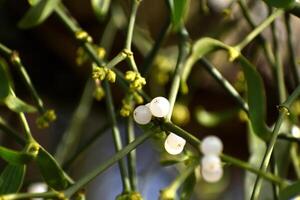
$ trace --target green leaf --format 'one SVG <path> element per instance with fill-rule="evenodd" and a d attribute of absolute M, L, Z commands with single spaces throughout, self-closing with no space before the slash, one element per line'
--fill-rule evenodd
<path fill-rule="evenodd" d="M 255 134 L 261 138 L 267 141 L 270 135 L 270 131 L 265 122 L 266 111 L 265 98 L 265 93 L 264 89 L 263 82 L 260 76 L 257 72 L 254 67 L 246 58 L 241 55 L 238 59 L 242 67 L 247 85 L 247 98 L 249 109 L 249 118 L 251 122 L 251 125 Z"/>
<path fill-rule="evenodd" d="M 5 147 L 0 146 L 0 157 L 11 164 L 24 164 L 29 162 L 33 157 L 31 155 L 24 152 L 20 152 L 5 148 Z"/>
<path fill-rule="evenodd" d="M 280 192 L 279 196 L 279 200 L 287 200 L 292 199 L 292 198 L 297 196 L 300 195 L 300 181 L 298 181 L 286 187 L 282 190 Z"/>
<path fill-rule="evenodd" d="M 18 26 L 20 28 L 24 29 L 31 28 L 40 24 L 46 20 L 51 14 L 60 1 L 61 0 L 42 0 L 37 2 L 35 1 L 33 2 L 34 4 L 27 12 L 23 18 L 19 21 Z"/>
<path fill-rule="evenodd" d="M 66 175 L 62 169 L 51 155 L 45 150 L 41 147 L 40 146 L 39 152 L 36 159 L 37 164 L 43 177 L 45 181 L 48 185 L 56 190 L 62 190 L 68 187 L 71 183 L 71 182 L 70 178 Z"/>
<path fill-rule="evenodd" d="M 10 164 L 5 167 L 0 176 L 0 195 L 12 193 L 17 193 L 20 189 L 23 183 L 24 178 L 26 169 L 25 165 L 14 165 Z"/>
<path fill-rule="evenodd" d="M 270 6 L 278 8 L 288 8 L 293 5 L 293 3 L 296 1 L 294 0 L 265 0 L 266 3 Z"/>
<path fill-rule="evenodd" d="M 17 97 L 12 95 L 10 95 L 6 97 L 4 101 L 5 105 L 11 110 L 18 113 L 23 112 L 29 113 L 36 112 L 37 110 L 36 108 L 26 103 Z"/>
<path fill-rule="evenodd" d="M 111 0 L 91 0 L 91 4 L 95 14 L 98 20 L 102 21 L 106 16 L 109 10 L 110 6 Z"/>
<path fill-rule="evenodd" d="M 182 190 L 180 196 L 180 200 L 190 200 L 193 193 L 194 188 L 196 183 L 196 176 L 194 171 L 184 182 L 182 186 Z"/>
<path fill-rule="evenodd" d="M 5 66 L 3 62 L 0 62 L 0 101 L 1 101 L 6 98 L 9 94 L 10 90 L 9 79 L 7 73 L 5 69 Z"/>
<path fill-rule="evenodd" d="M 188 1 L 190 0 L 169 0 L 169 2 L 171 6 L 172 21 L 173 27 L 175 31 L 179 29 L 184 23 L 184 19 L 188 11 L 188 7 L 190 2 Z"/>
<path fill-rule="evenodd" d="M 259 137 L 267 141 L 270 135 L 270 131 L 267 126 L 265 122 L 266 105 L 265 104 L 265 95 L 263 83 L 261 78 L 259 74 L 256 70 L 254 66 L 236 49 L 223 43 L 222 42 L 212 38 L 202 38 L 196 42 L 193 46 L 192 53 L 186 62 L 183 73 L 182 78 L 182 82 L 185 83 L 187 78 L 190 73 L 193 66 L 199 59 L 208 54 L 221 49 L 226 50 L 229 56 L 229 60 L 232 61 L 236 59 L 240 62 L 242 69 L 244 73 L 247 85 L 247 98 L 249 109 L 249 118 L 254 131 Z"/>

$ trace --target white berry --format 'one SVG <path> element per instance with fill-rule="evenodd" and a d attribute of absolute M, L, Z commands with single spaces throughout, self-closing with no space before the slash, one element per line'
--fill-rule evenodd
<path fill-rule="evenodd" d="M 298 126 L 294 125 L 293 124 L 291 131 L 292 135 L 297 138 L 300 138 L 300 130 Z"/>
<path fill-rule="evenodd" d="M 144 105 L 139 105 L 141 106 L 136 107 L 133 113 L 133 117 L 136 122 L 137 123 L 143 125 L 147 124 L 151 121 L 152 115 L 149 108 L 148 107 Z"/>
<path fill-rule="evenodd" d="M 213 171 L 221 166 L 221 161 L 219 157 L 215 155 L 206 155 L 204 156 L 203 156 L 201 160 L 201 164 L 202 168 L 209 171 Z"/>
<path fill-rule="evenodd" d="M 168 114 L 170 110 L 170 104 L 168 100 L 166 98 L 162 97 L 157 97 L 153 99 L 150 104 L 150 110 L 153 116 L 158 117 L 166 117 Z"/>
<path fill-rule="evenodd" d="M 203 168 L 201 168 L 201 173 L 203 178 L 206 182 L 213 183 L 218 181 L 222 178 L 223 174 L 223 169 L 220 165 L 219 167 L 214 169 L 215 170 L 207 170 Z"/>
<path fill-rule="evenodd" d="M 209 154 L 217 155 L 221 154 L 222 150 L 223 150 L 223 146 L 222 142 L 218 137 L 214 136 L 208 136 L 203 139 L 203 140 L 200 147 L 203 154 L 206 155 L 211 155 Z"/>
<path fill-rule="evenodd" d="M 34 183 L 30 185 L 29 184 L 28 191 L 30 193 L 42 193 L 47 192 L 48 189 L 47 184 L 40 182 L 36 182 L 38 183 Z M 32 198 L 32 200 L 41 200 L 44 198 Z"/>
<path fill-rule="evenodd" d="M 165 150 L 170 154 L 175 155 L 180 154 L 183 150 L 186 143 L 185 139 L 184 139 L 177 135 L 173 133 L 170 133 L 167 137 L 164 144 Z"/>

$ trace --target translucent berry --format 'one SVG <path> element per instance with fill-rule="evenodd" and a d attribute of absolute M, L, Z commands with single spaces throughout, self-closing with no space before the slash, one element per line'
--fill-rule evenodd
<path fill-rule="evenodd" d="M 291 132 L 294 137 L 299 138 L 300 138 L 300 130 L 298 126 L 294 125 L 293 125 L 291 129 Z"/>
<path fill-rule="evenodd" d="M 201 165 L 203 169 L 210 171 L 212 171 L 220 167 L 221 167 L 221 161 L 219 157 L 215 155 L 206 155 L 202 157 L 201 161 Z"/>
<path fill-rule="evenodd" d="M 28 191 L 30 193 L 43 193 L 48 191 L 48 189 L 47 184 L 40 182 L 36 182 L 38 183 L 34 183 L 30 185 L 29 184 Z M 32 200 L 41 200 L 44 198 L 32 198 Z"/>
<path fill-rule="evenodd" d="M 162 97 L 157 97 L 153 99 L 150 104 L 150 110 L 153 116 L 158 117 L 166 117 L 168 114 L 170 110 L 170 104 L 168 100 L 166 98 Z"/>
<path fill-rule="evenodd" d="M 214 136 L 208 136 L 203 139 L 203 140 L 200 147 L 201 150 L 204 155 L 211 155 L 209 154 L 217 155 L 221 154 L 222 150 L 223 150 L 223 146 L 222 142 L 218 137 Z"/>
<path fill-rule="evenodd" d="M 141 106 L 136 107 L 133 113 L 134 120 L 139 124 L 140 124 L 144 125 L 149 123 L 151 121 L 152 115 L 149 108 L 148 107 L 144 105 L 139 105 Z"/>
<path fill-rule="evenodd" d="M 218 181 L 222 178 L 223 174 L 223 168 L 220 166 L 218 167 L 213 170 L 207 170 L 203 168 L 201 168 L 201 173 L 203 178 L 206 182 L 213 183 Z"/>
<path fill-rule="evenodd" d="M 173 133 L 170 133 L 167 137 L 164 144 L 165 150 L 170 154 L 175 155 L 180 154 L 183 150 L 186 143 L 186 140 L 177 135 Z"/>

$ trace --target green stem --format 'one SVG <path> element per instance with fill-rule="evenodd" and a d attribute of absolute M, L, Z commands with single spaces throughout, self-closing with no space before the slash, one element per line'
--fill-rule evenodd
<path fill-rule="evenodd" d="M 95 178 L 100 174 L 127 155 L 130 152 L 135 149 L 159 130 L 158 128 L 154 128 L 152 127 L 142 135 L 138 137 L 132 142 L 119 151 L 113 156 L 104 163 L 76 182 L 75 184 L 65 191 L 66 197 L 70 197 L 82 188 L 84 187 Z"/>
<path fill-rule="evenodd" d="M 105 91 L 106 97 L 106 105 L 109 115 L 111 121 L 111 125 L 113 136 L 114 143 L 115 147 L 115 150 L 118 151 L 122 150 L 122 143 L 119 129 L 117 123 L 116 119 L 114 106 L 113 104 L 113 100 L 109 83 L 105 80 L 103 83 Z M 122 179 L 124 193 L 130 191 L 130 185 L 129 178 L 127 173 L 125 161 L 122 158 L 119 162 L 119 167 Z"/>
<path fill-rule="evenodd" d="M 167 116 L 167 119 L 170 120 L 172 116 L 172 112 L 175 104 L 178 92 L 180 85 L 181 78 L 182 74 L 182 71 L 185 65 L 184 64 L 185 61 L 188 54 L 190 50 L 190 46 L 188 42 L 188 34 L 187 30 L 183 27 L 182 27 L 179 33 L 180 39 L 178 46 L 179 51 L 176 65 L 173 80 L 171 86 L 170 92 L 169 94 L 170 110 Z"/>
<path fill-rule="evenodd" d="M 105 132 L 106 131 L 110 128 L 110 122 L 106 122 L 101 128 L 94 133 L 92 135 L 84 144 L 80 145 L 77 149 L 77 151 L 70 156 L 69 160 L 67 160 L 64 164 L 63 168 L 66 169 L 67 169 L 73 164 L 76 159 L 80 157 L 83 152 L 84 152 L 96 142 L 98 138 L 102 136 Z"/>
<path fill-rule="evenodd" d="M 136 152 L 137 151 L 133 150 L 128 154 L 127 159 L 128 167 L 128 171 L 131 187 L 133 191 L 136 191 L 137 189 L 137 180 L 136 163 Z M 135 137 L 135 135 L 133 119 L 130 115 L 127 120 L 127 143 L 129 144 L 134 141 Z"/>
<path fill-rule="evenodd" d="M 281 109 L 280 113 L 274 128 L 270 141 L 269 141 L 267 149 L 264 155 L 263 160 L 260 167 L 260 171 L 265 172 L 266 172 L 268 167 L 273 150 L 276 142 L 277 136 L 279 132 L 280 128 L 281 125 L 284 120 L 287 111 L 285 109 Z M 260 192 L 261 184 L 261 180 L 260 176 L 257 176 L 254 186 L 253 191 L 251 196 L 251 200 L 259 199 L 258 198 Z"/>
<path fill-rule="evenodd" d="M 240 160 L 222 153 L 221 156 L 222 160 L 226 162 L 234 165 L 240 168 L 244 169 L 253 173 L 257 174 L 265 179 L 280 185 L 281 186 L 283 186 L 287 184 L 284 180 L 279 177 L 275 176 L 272 174 L 255 168 L 246 162 Z M 162 122 L 161 126 L 163 130 L 172 132 L 186 139 L 188 143 L 190 143 L 194 148 L 198 149 L 201 142 L 200 140 L 191 134 L 177 126 L 169 122 Z"/>
<path fill-rule="evenodd" d="M 258 43 L 259 44 L 261 45 L 263 49 L 268 62 L 274 69 L 274 56 L 272 51 L 271 46 L 265 39 L 262 35 L 263 34 L 259 34 L 257 37 Z M 251 28 L 251 29 L 255 29 L 256 28 L 256 24 L 254 22 L 251 17 L 250 12 L 245 1 L 246 0 L 238 0 L 238 3 L 241 9 L 243 15 L 247 22 Z"/>
<path fill-rule="evenodd" d="M 46 192 L 44 193 L 23 193 L 9 194 L 0 196 L 0 199 L 3 200 L 9 200 L 24 199 L 41 198 L 45 199 L 54 198 L 58 199 L 60 196 L 64 196 L 63 195 L 62 193 L 54 192 Z"/>
<path fill-rule="evenodd" d="M 300 84 L 287 99 L 279 108 L 280 113 L 274 128 L 266 151 L 262 162 L 260 167 L 260 171 L 265 172 L 267 171 L 268 166 L 276 141 L 280 128 L 281 125 L 284 120 L 285 116 L 289 114 L 289 110 L 293 102 L 297 99 L 300 94 Z M 253 200 L 258 198 L 260 190 L 260 187 L 257 187 L 259 186 L 261 181 L 260 176 L 257 176 L 251 199 Z"/>
<path fill-rule="evenodd" d="M 267 27 L 279 16 L 284 13 L 283 10 L 278 9 L 273 13 L 265 20 L 250 33 L 238 44 L 234 47 L 236 48 L 240 51 L 246 46 L 255 38 Z"/>
<path fill-rule="evenodd" d="M 276 23 L 275 22 L 271 24 L 271 29 L 273 40 L 274 53 L 275 57 L 276 75 L 277 84 L 279 95 L 279 102 L 282 103 L 285 99 L 286 101 L 286 91 L 284 79 L 284 71 L 281 58 L 278 41 L 278 39 L 276 27 Z"/>
<path fill-rule="evenodd" d="M 295 137 L 289 134 L 279 134 L 278 137 L 278 139 L 285 140 L 292 142 L 295 142 L 300 144 L 300 138 Z"/>
<path fill-rule="evenodd" d="M 248 105 L 235 89 L 222 75 L 218 70 L 217 68 L 213 66 L 213 64 L 209 62 L 210 61 L 205 58 L 201 58 L 198 62 L 204 66 L 204 67 L 217 82 L 226 90 L 228 94 L 232 96 L 233 98 L 240 106 L 247 114 L 249 111 Z"/>
<path fill-rule="evenodd" d="M 134 26 L 137 12 L 139 4 L 140 4 L 141 0 L 132 0 L 132 4 L 130 16 L 128 27 L 127 36 L 125 44 L 125 49 L 127 49 L 131 51 L 132 38 L 133 34 Z"/>
<path fill-rule="evenodd" d="M 111 69 L 112 68 L 114 67 L 119 63 L 126 59 L 128 55 L 123 51 L 122 51 L 110 61 L 105 65 L 106 67 Z"/>
<path fill-rule="evenodd" d="M 12 63 L 15 67 L 21 78 L 23 82 L 31 94 L 40 114 L 44 114 L 45 110 L 44 105 L 42 100 L 39 96 L 35 88 L 32 83 L 30 78 L 18 54 L 18 52 L 12 50 L 0 43 L 0 53 L 7 57 Z"/>
<path fill-rule="evenodd" d="M 289 62 L 291 66 L 291 69 L 295 85 L 299 85 L 300 84 L 300 80 L 298 72 L 298 68 L 293 45 L 292 31 L 291 29 L 290 18 L 289 14 L 285 14 L 285 24 L 287 35 L 287 40 L 289 55 Z"/>
<path fill-rule="evenodd" d="M 197 166 L 196 162 L 194 162 L 191 164 L 178 175 L 175 179 L 169 186 L 164 189 L 163 189 L 162 193 L 163 199 L 166 198 L 166 199 L 170 198 L 174 198 L 175 199 L 177 191 L 180 187 L 185 181 L 194 171 Z"/>
<path fill-rule="evenodd" d="M 64 132 L 61 140 L 59 144 L 58 145 L 55 156 L 54 156 L 59 164 L 62 165 L 66 159 L 69 154 L 74 151 L 75 147 L 79 140 L 82 132 L 82 129 L 90 112 L 92 106 L 93 98 L 93 93 L 94 89 L 93 84 L 93 80 L 90 78 L 86 83 L 82 96 L 78 105 L 74 113 L 70 122 L 70 124 L 66 131 Z"/>

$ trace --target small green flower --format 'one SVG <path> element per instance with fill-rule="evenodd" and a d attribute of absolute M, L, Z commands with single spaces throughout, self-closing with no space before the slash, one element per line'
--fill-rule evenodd
<path fill-rule="evenodd" d="M 143 200 L 143 198 L 139 192 L 131 192 L 127 193 L 123 193 L 117 196 L 116 199 L 117 200 Z"/>
<path fill-rule="evenodd" d="M 106 77 L 107 73 L 107 69 L 104 67 L 95 67 L 93 68 L 92 77 L 95 79 L 104 80 Z"/>
<path fill-rule="evenodd" d="M 116 73 L 110 69 L 108 69 L 106 74 L 106 78 L 109 82 L 114 83 L 116 80 Z"/>
<path fill-rule="evenodd" d="M 96 50 L 97 54 L 100 59 L 104 59 L 106 55 L 106 53 L 105 49 L 101 47 L 97 47 Z"/>
<path fill-rule="evenodd" d="M 38 128 L 48 128 L 51 121 L 52 122 L 56 120 L 56 115 L 54 110 L 47 110 L 43 115 L 39 117 L 36 121 Z"/>
<path fill-rule="evenodd" d="M 82 42 L 87 42 L 91 43 L 93 41 L 92 38 L 86 31 L 80 30 L 81 31 L 77 31 L 75 34 L 76 39 Z"/>
<path fill-rule="evenodd" d="M 125 75 L 125 79 L 129 81 L 134 81 L 136 79 L 137 73 L 133 71 L 127 71 Z"/>

